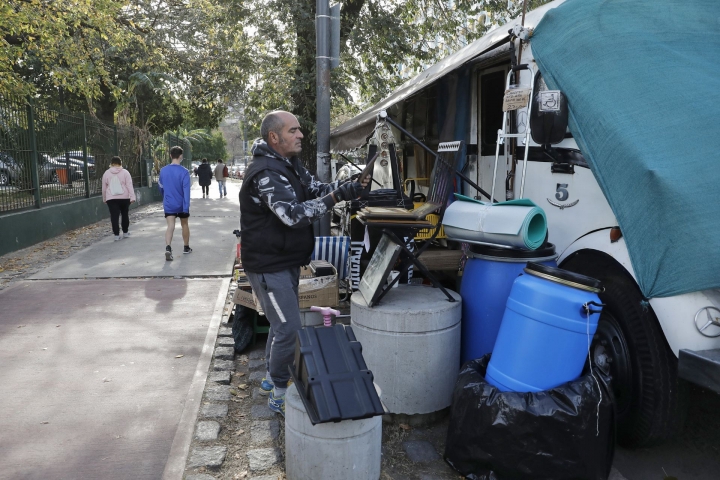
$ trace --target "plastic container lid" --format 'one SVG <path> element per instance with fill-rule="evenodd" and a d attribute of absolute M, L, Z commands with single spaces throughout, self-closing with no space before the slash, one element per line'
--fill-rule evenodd
<path fill-rule="evenodd" d="M 597 279 L 558 268 L 552 267 L 537 263 L 532 262 L 528 262 L 524 270 L 527 273 L 551 281 L 571 287 L 596 293 L 601 293 L 604 289 L 601 282 Z"/>
<path fill-rule="evenodd" d="M 547 243 L 535 250 L 525 250 L 510 248 L 505 248 L 488 245 L 478 244 L 470 244 L 469 250 L 473 253 L 489 257 L 523 259 L 533 259 L 538 258 L 551 257 L 556 255 L 555 245 L 551 243 Z"/>

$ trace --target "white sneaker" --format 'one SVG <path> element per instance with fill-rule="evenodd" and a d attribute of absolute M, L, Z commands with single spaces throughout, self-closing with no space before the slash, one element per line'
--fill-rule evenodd
<path fill-rule="evenodd" d="M 116 235 L 114 241 L 118 241 L 122 239 L 122 236 L 120 235 Z"/>
<path fill-rule="evenodd" d="M 130 232 L 127 232 L 123 233 L 123 238 L 129 238 L 130 236 Z"/>

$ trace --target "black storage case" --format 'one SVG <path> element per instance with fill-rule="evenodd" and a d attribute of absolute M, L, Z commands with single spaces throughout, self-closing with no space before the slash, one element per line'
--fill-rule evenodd
<path fill-rule="evenodd" d="M 335 422 L 351 419 L 362 419 L 384 414 L 384 409 L 373 384 L 373 373 L 368 370 L 362 354 L 362 346 L 356 339 L 351 327 L 342 325 L 335 325 L 331 327 L 305 327 L 298 331 L 297 336 L 294 367 L 290 367 L 291 374 L 312 424 Z"/>
<path fill-rule="evenodd" d="M 310 269 L 314 277 L 331 276 L 336 274 L 335 269 L 331 263 L 323 260 L 312 260 L 310 263 Z"/>

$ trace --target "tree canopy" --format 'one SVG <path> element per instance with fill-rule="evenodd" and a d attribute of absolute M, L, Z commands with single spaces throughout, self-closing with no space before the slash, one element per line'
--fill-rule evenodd
<path fill-rule="evenodd" d="M 149 0 L 8 0 L 0 5 L 0 27 L 2 43 L 0 50 L 0 95 L 38 97 L 49 105 L 90 111 L 103 120 L 121 120 L 161 132 L 185 123 L 195 126 L 215 126 L 224 114 L 230 94 L 246 81 L 247 42 L 240 27 L 244 12 L 237 0 L 171 0 L 160 2 Z"/>
<path fill-rule="evenodd" d="M 308 167 L 315 170 L 315 0 L 9 0 L 0 3 L 0 96 L 32 96 L 48 105 L 89 112 L 101 119 L 136 125 L 156 135 L 177 129 L 215 128 L 231 105 L 243 112 L 246 133 L 257 131 L 264 113 L 274 109 L 287 109 L 297 115 L 306 134 L 303 159 Z M 522 3 L 518 1 L 508 7 L 508 0 L 341 0 L 341 67 L 332 71 L 332 115 L 338 122 L 361 111 L 431 64 L 483 35 L 492 23 L 503 23 L 518 14 Z M 548 0 L 529 0 L 530 9 Z"/>

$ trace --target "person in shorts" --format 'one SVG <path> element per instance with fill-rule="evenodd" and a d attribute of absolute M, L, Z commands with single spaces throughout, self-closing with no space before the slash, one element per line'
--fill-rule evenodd
<path fill-rule="evenodd" d="M 173 260 L 171 245 L 176 223 L 176 218 L 180 218 L 184 246 L 183 253 L 188 254 L 193 252 L 189 245 L 190 235 L 189 225 L 190 193 L 190 178 L 189 171 L 181 165 L 183 157 L 183 149 L 177 145 L 170 149 L 171 163 L 161 169 L 158 182 L 160 190 L 163 196 L 163 204 L 167 227 L 165 235 L 165 257 L 167 261 Z"/>

